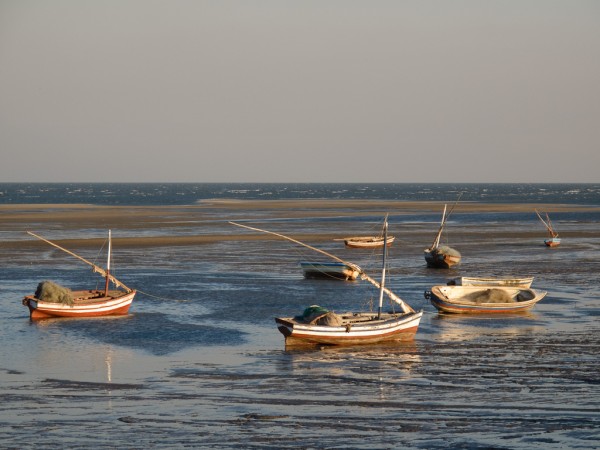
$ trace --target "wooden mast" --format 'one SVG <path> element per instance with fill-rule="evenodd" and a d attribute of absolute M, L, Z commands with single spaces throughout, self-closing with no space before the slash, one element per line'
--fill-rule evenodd
<path fill-rule="evenodd" d="M 456 200 L 450 209 L 450 210 L 446 215 L 447 204 L 444 205 L 443 215 L 440 227 L 433 244 L 429 251 L 430 251 L 438 247 L 442 232 L 449 217 L 457 205 L 459 201 L 463 194 L 463 192 L 460 192 Z"/>
<path fill-rule="evenodd" d="M 550 237 L 552 238 L 556 238 L 558 237 L 558 233 L 553 229 L 548 213 L 544 213 L 546 214 L 546 220 L 544 220 L 537 210 L 537 208 L 535 211 L 537 215 L 542 222 L 546 227 Z"/>
<path fill-rule="evenodd" d="M 388 226 L 387 219 L 387 213 L 384 220 L 383 233 L 384 240 L 383 253 L 383 258 L 382 273 L 380 287 L 380 292 L 378 310 L 378 319 L 381 319 L 382 308 L 383 304 L 383 297 L 385 286 L 385 281 L 387 258 L 387 247 L 386 243 L 387 239 L 387 230 Z"/>
<path fill-rule="evenodd" d="M 108 296 L 109 286 L 110 273 L 111 253 L 111 230 L 109 230 L 108 233 L 108 254 L 107 259 L 106 274 L 105 279 L 106 277 L 105 286 L 105 296 Z"/>
<path fill-rule="evenodd" d="M 436 249 L 439 245 L 440 238 L 443 231 L 446 220 L 446 214 L 447 204 L 445 204 L 444 207 L 442 218 L 439 230 L 433 243 L 430 249 L 431 250 Z"/>

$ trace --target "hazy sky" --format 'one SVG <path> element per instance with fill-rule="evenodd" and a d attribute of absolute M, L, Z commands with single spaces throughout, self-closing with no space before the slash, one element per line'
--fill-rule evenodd
<path fill-rule="evenodd" d="M 0 181 L 317 182 L 600 182 L 600 0 L 529 0 L 262 0 L 0 0 Z"/>

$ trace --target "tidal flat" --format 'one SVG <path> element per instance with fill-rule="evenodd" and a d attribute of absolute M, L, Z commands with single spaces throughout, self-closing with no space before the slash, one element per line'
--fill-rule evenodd
<path fill-rule="evenodd" d="M 600 262 L 600 207 L 566 205 L 465 203 L 451 218 L 443 238 L 462 253 L 461 265 L 445 270 L 426 268 L 423 253 L 438 231 L 441 202 L 360 201 L 213 201 L 178 206 L 0 205 L 1 318 L 0 325 L 0 448 L 416 448 L 547 449 L 600 447 L 600 377 L 597 364 L 600 351 Z M 415 309 L 425 312 L 414 341 L 397 345 L 287 350 L 273 317 L 298 314 L 313 303 L 338 311 L 366 308 L 377 294 L 365 283 L 304 279 L 298 263 L 303 260 L 322 260 L 322 256 L 283 240 L 233 227 L 227 221 L 237 221 L 286 234 L 356 263 L 376 277 L 381 258 L 377 252 L 344 248 L 338 237 L 375 233 L 386 212 L 396 241 L 390 249 L 389 287 Z M 103 264 L 101 249 L 109 227 L 113 235 L 113 274 L 139 291 L 128 316 L 91 319 L 51 319 L 31 322 L 21 299 L 34 291 L 38 282 L 49 279 L 71 287 L 93 287 L 104 281 L 75 259 L 25 234 L 31 230 L 99 264 Z M 531 312 L 498 317 L 439 314 L 422 293 L 459 275 L 480 276 L 535 276 L 533 286 L 549 293 Z M 546 233 L 532 210 L 541 206 L 552 211 L 564 242 L 552 250 L 542 245 Z"/>

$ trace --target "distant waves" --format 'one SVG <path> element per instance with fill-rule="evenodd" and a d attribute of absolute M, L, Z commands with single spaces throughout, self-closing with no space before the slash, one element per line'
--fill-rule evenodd
<path fill-rule="evenodd" d="M 261 199 L 280 200 L 303 199 L 357 199 L 454 202 L 462 192 L 461 201 L 497 203 L 542 203 L 590 205 L 600 205 L 600 184 L 471 184 L 359 183 L 134 183 L 0 183 L 0 204 L 79 204 L 148 206 L 179 205 L 193 204 L 203 200 L 257 200 Z"/>

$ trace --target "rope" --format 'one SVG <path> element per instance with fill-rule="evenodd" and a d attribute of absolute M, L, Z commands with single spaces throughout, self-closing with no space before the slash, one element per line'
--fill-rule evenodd
<path fill-rule="evenodd" d="M 156 296 L 140 290 L 135 291 L 146 296 L 160 300 L 164 300 L 185 303 L 190 302 L 193 300 L 185 299 L 177 299 L 164 297 Z"/>

